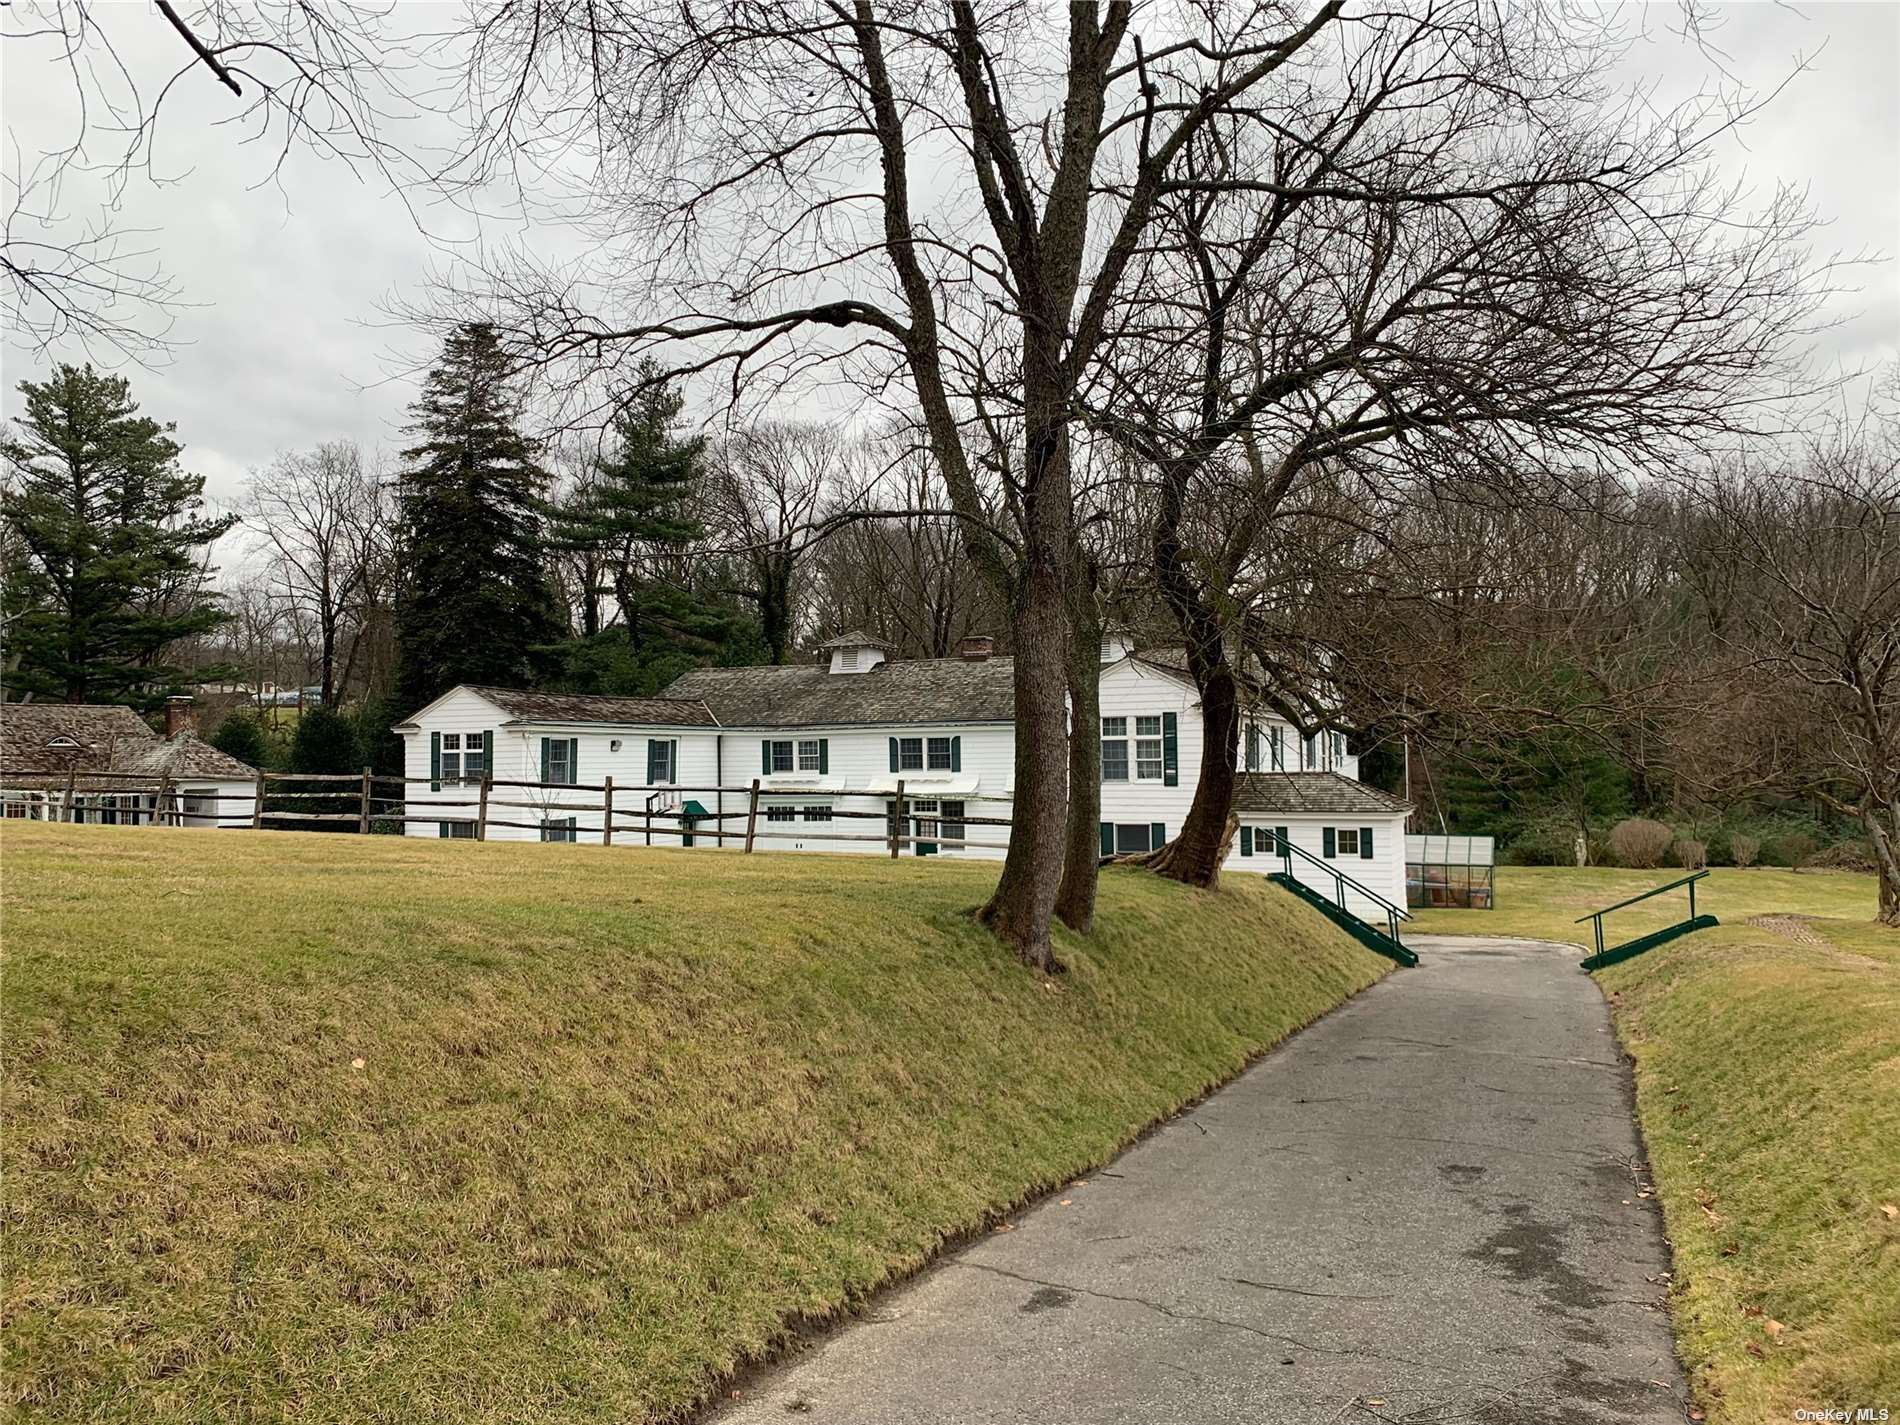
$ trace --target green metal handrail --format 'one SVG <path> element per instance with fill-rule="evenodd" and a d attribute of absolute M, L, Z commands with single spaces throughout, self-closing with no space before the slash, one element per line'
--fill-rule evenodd
<path fill-rule="evenodd" d="M 1332 876 L 1335 884 L 1334 899 L 1342 910 L 1346 910 L 1345 887 L 1349 886 L 1386 911 L 1389 936 L 1394 943 L 1401 944 L 1398 921 L 1412 919 L 1408 910 L 1395 904 L 1380 894 L 1341 871 L 1333 864 L 1292 843 L 1291 839 L 1274 837 L 1276 848 L 1285 865 L 1285 875 L 1294 880 L 1292 857 L 1296 854 Z"/>
<path fill-rule="evenodd" d="M 1696 920 L 1695 895 L 1695 883 L 1711 873 L 1705 869 L 1655 888 L 1625 900 L 1578 918 L 1572 923 L 1579 924 L 1589 921 L 1594 923 L 1596 953 L 1599 957 L 1605 952 L 1602 918 L 1611 913 L 1683 886 L 1688 886 L 1689 904 L 1688 921 Z"/>

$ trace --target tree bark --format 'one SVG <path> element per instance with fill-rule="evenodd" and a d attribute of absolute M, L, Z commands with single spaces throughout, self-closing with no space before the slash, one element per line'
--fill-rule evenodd
<path fill-rule="evenodd" d="M 1889 808 L 1888 824 L 1884 824 L 1878 812 L 1870 806 L 1863 812 L 1862 821 L 1869 834 L 1876 863 L 1878 894 L 1877 920 L 1884 925 L 1900 929 L 1900 804 Z"/>
<path fill-rule="evenodd" d="M 1071 607 L 1067 686 L 1069 698 L 1068 821 L 1062 878 L 1055 905 L 1055 916 L 1072 930 L 1085 935 L 1092 930 L 1099 876 L 1101 799 L 1099 715 L 1101 618 L 1093 571 L 1081 558 L 1071 577 L 1070 600 Z"/>
<path fill-rule="evenodd" d="M 1237 820 L 1231 815 L 1237 779 L 1236 755 L 1239 733 L 1239 692 L 1236 678 L 1223 653 L 1216 664 L 1195 677 L 1201 693 L 1203 737 L 1198 779 L 1193 799 L 1178 835 L 1145 863 L 1159 874 L 1204 888 L 1215 887 Z"/>
<path fill-rule="evenodd" d="M 1051 920 L 1064 866 L 1068 824 L 1068 740 L 1066 694 L 1070 639 L 1061 565 L 1040 561 L 1025 571 L 1012 631 L 1015 637 L 1014 682 L 1015 704 L 1014 751 L 1016 782 L 1011 831 L 1002 876 L 978 919 L 1014 949 L 1026 964 L 1048 973 L 1060 970 L 1051 937 Z"/>

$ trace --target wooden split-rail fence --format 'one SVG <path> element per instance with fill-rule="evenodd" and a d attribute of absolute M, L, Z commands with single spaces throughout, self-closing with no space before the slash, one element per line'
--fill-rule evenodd
<path fill-rule="evenodd" d="M 946 819 L 938 807 L 919 811 L 918 801 L 938 802 L 941 792 L 924 783 L 914 796 L 899 779 L 891 792 L 765 787 L 758 778 L 742 786 L 615 786 L 613 779 L 587 784 L 498 779 L 486 775 L 476 782 L 378 774 L 366 767 L 361 773 L 331 774 L 260 772 L 246 793 L 201 791 L 201 780 L 126 773 L 10 773 L 0 769 L 0 788 L 38 792 L 45 820 L 182 827 L 208 820 L 221 829 L 281 829 L 323 822 L 363 834 L 418 823 L 473 828 L 460 839 L 486 840 L 492 828 L 528 830 L 552 840 L 651 845 L 655 836 L 738 844 L 749 854 L 762 842 L 878 843 L 896 858 L 906 848 L 1006 850 L 1006 839 L 972 839 L 969 828 L 1010 828 L 1011 818 L 960 813 Z M 881 811 L 828 806 L 826 823 L 806 822 L 799 831 L 781 831 L 761 815 L 761 797 L 882 800 Z M 744 799 L 739 808 L 686 811 L 686 798 Z M 876 834 L 833 831 L 829 821 L 884 822 Z M 200 808 L 238 802 L 246 811 L 227 817 Z M 599 792 L 599 802 L 565 801 L 566 796 Z M 598 814 L 600 826 L 580 826 L 578 814 Z M 431 788 L 426 799 L 408 796 L 411 785 Z M 535 821 L 513 819 L 508 812 L 540 812 Z M 445 799 L 443 789 L 470 793 Z M 637 808 L 619 800 L 638 794 Z M 306 809 L 285 803 L 316 803 Z"/>

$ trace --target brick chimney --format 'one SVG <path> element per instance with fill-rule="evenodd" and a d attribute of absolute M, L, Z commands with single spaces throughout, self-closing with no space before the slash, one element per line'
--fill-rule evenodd
<path fill-rule="evenodd" d="M 174 738 L 182 732 L 192 730 L 195 721 L 192 706 L 192 698 L 188 695 L 174 695 L 167 697 L 165 705 L 165 735 L 168 740 Z"/>
<path fill-rule="evenodd" d="M 994 641 L 991 636 L 969 636 L 960 640 L 958 652 L 960 658 L 966 661 L 979 662 L 988 660 L 993 655 Z"/>

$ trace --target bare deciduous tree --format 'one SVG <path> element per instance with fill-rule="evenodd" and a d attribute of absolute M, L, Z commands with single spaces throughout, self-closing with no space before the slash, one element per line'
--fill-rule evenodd
<path fill-rule="evenodd" d="M 284 596 L 284 608 L 306 629 L 324 707 L 334 707 L 356 661 L 360 633 L 369 620 L 369 596 L 389 551 L 389 512 L 383 482 L 367 467 L 359 447 L 352 441 L 329 441 L 308 451 L 283 453 L 265 470 L 253 472 L 244 508 L 247 521 L 261 533 L 270 550 L 269 572 Z"/>

